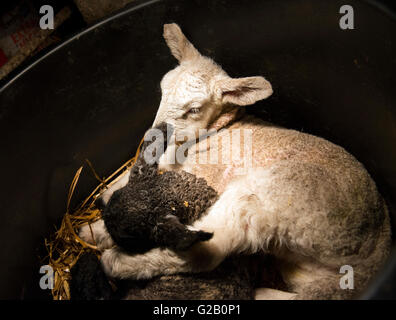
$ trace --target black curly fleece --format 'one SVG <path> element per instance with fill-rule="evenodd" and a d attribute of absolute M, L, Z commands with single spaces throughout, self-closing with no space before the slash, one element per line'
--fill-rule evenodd
<path fill-rule="evenodd" d="M 154 143 L 158 147 L 166 142 L 164 138 L 157 141 L 145 141 L 137 161 L 131 170 L 129 181 L 127 185 L 114 193 L 102 214 L 107 230 L 117 245 L 127 251 L 134 253 L 142 253 L 156 247 L 167 247 L 177 250 L 186 250 L 196 242 L 210 239 L 212 234 L 201 231 L 192 231 L 185 227 L 202 216 L 206 211 L 217 199 L 217 192 L 209 186 L 205 180 L 183 171 L 179 172 L 168 171 L 161 174 L 158 171 L 156 162 L 151 165 L 145 161 L 144 154 L 147 146 Z M 168 136 L 168 125 L 163 123 L 154 129 L 160 129 L 164 136 Z M 158 160 L 161 154 L 156 154 L 154 160 Z"/>
<path fill-rule="evenodd" d="M 156 168 L 147 166 L 134 166 L 131 173 L 129 185 L 115 192 L 102 214 L 108 231 L 117 245 L 130 252 L 139 253 L 147 251 L 155 247 L 168 247 L 178 250 L 185 250 L 197 241 L 209 240 L 211 234 L 204 232 L 197 232 L 188 230 L 185 225 L 197 220 L 217 199 L 217 194 L 213 188 L 209 187 L 204 179 L 198 179 L 193 175 L 186 172 L 165 172 L 159 175 Z"/>

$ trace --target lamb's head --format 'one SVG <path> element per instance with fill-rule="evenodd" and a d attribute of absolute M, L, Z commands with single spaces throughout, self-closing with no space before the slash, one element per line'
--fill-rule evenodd
<path fill-rule="evenodd" d="M 199 133 L 199 129 L 220 128 L 214 124 L 227 122 L 226 118 L 231 117 L 240 106 L 246 106 L 268 97 L 272 94 L 272 88 L 270 83 L 262 77 L 230 78 L 222 68 L 209 58 L 201 55 L 198 51 L 187 39 L 177 24 L 164 24 L 164 37 L 174 57 L 179 61 L 179 65 L 164 76 L 161 82 L 162 97 L 159 109 L 155 118 L 154 125 L 164 121 L 171 123 L 175 127 L 176 141 L 196 139 Z"/>

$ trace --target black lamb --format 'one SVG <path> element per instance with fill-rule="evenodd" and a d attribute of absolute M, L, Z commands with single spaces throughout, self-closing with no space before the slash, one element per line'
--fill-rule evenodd
<path fill-rule="evenodd" d="M 157 140 L 144 142 L 139 156 L 131 171 L 129 182 L 125 187 L 114 192 L 102 215 L 107 229 L 115 243 L 126 251 L 133 253 L 143 253 L 153 248 L 164 247 L 182 251 L 187 249 L 197 242 L 210 239 L 212 234 L 201 231 L 193 231 L 187 228 L 187 225 L 198 219 L 217 199 L 217 192 L 208 185 L 205 180 L 183 171 L 179 172 L 169 171 L 162 173 L 158 171 L 157 162 L 162 153 L 152 154 L 149 150 L 165 150 L 167 138 L 171 133 L 166 129 L 171 127 L 165 123 L 159 125 L 156 129 L 162 132 L 162 136 L 157 136 Z"/>
<path fill-rule="evenodd" d="M 131 254 L 143 253 L 157 247 L 170 248 L 176 251 L 186 250 L 199 241 L 209 240 L 213 235 L 207 232 L 192 230 L 186 227 L 202 216 L 217 199 L 217 192 L 207 184 L 205 180 L 183 171 L 179 172 L 169 171 L 162 173 L 158 171 L 157 162 L 166 147 L 167 137 L 171 136 L 171 127 L 164 123 L 155 128 L 163 133 L 154 141 L 144 141 L 140 154 L 131 172 L 128 184 L 122 189 L 115 191 L 102 213 L 106 228 L 115 243 L 125 251 Z M 119 289 L 116 295 L 111 296 L 109 283 L 103 284 L 103 275 L 98 275 L 98 267 L 92 264 L 94 260 L 99 265 L 97 258 L 87 255 L 82 258 L 72 270 L 71 294 L 73 299 L 95 299 L 112 297 L 132 299 L 252 299 L 255 273 L 252 268 L 251 257 L 234 257 L 227 259 L 217 268 L 211 272 L 196 274 L 184 274 L 158 277 L 147 281 L 122 281 L 117 283 Z M 92 280 L 97 284 L 92 288 Z M 91 274 L 95 273 L 95 280 Z M 85 271 L 86 275 L 80 275 Z"/>

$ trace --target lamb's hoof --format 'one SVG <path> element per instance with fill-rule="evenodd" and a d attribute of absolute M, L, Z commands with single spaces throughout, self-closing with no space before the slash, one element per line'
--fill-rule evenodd
<path fill-rule="evenodd" d="M 103 252 L 100 260 L 103 270 L 108 277 L 115 278 L 119 277 L 119 275 L 116 268 L 118 254 L 119 254 L 117 249 L 113 248 L 112 249 L 108 249 Z"/>
<path fill-rule="evenodd" d="M 106 230 L 104 221 L 101 219 L 89 225 L 88 224 L 81 227 L 79 231 L 79 237 L 86 242 L 93 245 L 97 247 L 98 250 L 103 251 L 114 246 L 114 243 L 111 237 Z"/>
<path fill-rule="evenodd" d="M 89 225 L 87 224 L 80 227 L 78 234 L 79 238 L 80 238 L 84 241 L 90 244 L 95 245 L 95 242 L 93 238 L 93 234 Z"/>

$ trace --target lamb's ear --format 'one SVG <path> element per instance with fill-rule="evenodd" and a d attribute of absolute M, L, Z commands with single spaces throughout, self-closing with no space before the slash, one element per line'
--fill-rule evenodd
<path fill-rule="evenodd" d="M 177 251 L 184 251 L 188 249 L 195 244 L 202 241 L 206 241 L 212 238 L 213 234 L 214 233 L 210 233 L 198 230 L 190 230 L 187 226 L 180 223 L 176 217 L 172 217 L 165 220 L 164 222 L 157 224 L 153 231 L 153 239 L 155 243 L 162 247 L 167 247 Z"/>
<path fill-rule="evenodd" d="M 185 36 L 178 25 L 174 23 L 170 24 L 164 24 L 164 30 L 163 35 L 166 42 L 172 54 L 180 63 L 184 61 L 193 59 L 198 57 L 201 55 L 198 51 L 190 42 Z"/>
<path fill-rule="evenodd" d="M 271 84 L 267 80 L 262 77 L 256 76 L 258 77 L 234 78 L 228 78 L 217 81 L 215 85 L 216 94 L 223 104 L 229 103 L 240 106 L 245 106 L 253 104 L 260 100 L 265 99 L 270 96 L 273 92 Z"/>

